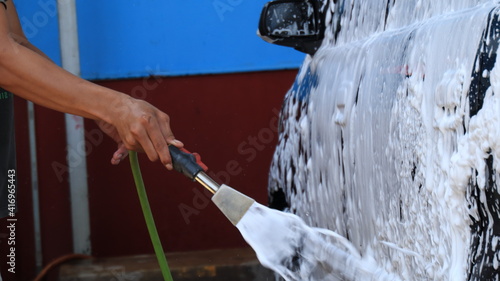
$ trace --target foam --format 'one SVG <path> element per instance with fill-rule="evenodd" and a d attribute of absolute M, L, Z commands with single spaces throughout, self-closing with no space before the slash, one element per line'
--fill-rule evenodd
<path fill-rule="evenodd" d="M 471 72 L 478 69 L 474 61 L 489 14 L 496 2 L 492 1 L 423 1 L 389 1 L 375 0 L 371 1 L 345 1 L 343 7 L 345 16 L 340 19 L 342 29 L 335 39 L 333 29 L 327 29 L 327 38 L 314 57 L 306 58 L 296 82 L 299 86 L 307 77 L 307 71 L 318 78 L 317 84 L 305 95 L 299 87 L 294 87 L 286 96 L 283 111 L 284 125 L 272 164 L 269 183 L 271 192 L 283 187 L 291 210 L 311 226 L 330 230 L 349 240 L 363 259 L 373 261 L 373 266 L 406 280 L 449 280 L 458 281 L 467 279 L 471 239 L 471 218 L 478 214 L 467 199 L 472 172 L 478 171 L 474 178 L 480 188 L 486 186 L 485 159 L 492 154 L 495 170 L 500 172 L 500 125 L 499 120 L 500 102 L 494 93 L 500 93 L 500 71 L 496 68 L 480 75 L 490 78 L 492 85 L 478 114 L 469 119 L 468 93 L 471 83 Z M 499 241 L 492 239 L 486 246 L 495 248 Z M 334 22 L 338 15 L 328 14 L 327 19 Z M 340 6 L 331 3 L 332 11 Z M 499 267 L 498 260 L 489 262 Z"/>
<path fill-rule="evenodd" d="M 369 259 L 362 258 L 350 242 L 337 234 L 327 230 L 308 227 L 298 216 L 270 209 L 255 202 L 236 226 L 240 231 L 242 235 L 255 251 L 261 264 L 275 271 L 288 281 L 299 281 L 370 280 L 391 280 L 396 281 L 401 280 L 396 276 L 388 273 L 382 268 L 377 267 L 376 263 Z"/>

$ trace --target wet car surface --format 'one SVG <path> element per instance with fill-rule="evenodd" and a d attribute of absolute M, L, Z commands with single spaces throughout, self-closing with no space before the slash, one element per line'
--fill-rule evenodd
<path fill-rule="evenodd" d="M 500 135 L 496 131 L 500 124 L 495 115 L 498 91 L 496 64 L 500 28 L 498 5 L 491 1 L 457 1 L 432 7 L 432 1 L 331 1 L 320 6 L 327 25 L 322 45 L 306 58 L 298 76 L 285 98 L 280 118 L 280 135 L 270 172 L 269 197 L 271 207 L 296 213 L 311 225 L 332 230 L 349 239 L 366 257 L 374 259 L 383 267 L 407 280 L 499 280 L 500 197 L 497 184 Z"/>

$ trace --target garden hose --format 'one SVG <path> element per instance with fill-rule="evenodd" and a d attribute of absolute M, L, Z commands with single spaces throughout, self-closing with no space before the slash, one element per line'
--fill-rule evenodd
<path fill-rule="evenodd" d="M 163 249 L 155 224 L 149 203 L 147 195 L 141 173 L 140 167 L 138 162 L 137 153 L 134 151 L 130 151 L 129 154 L 131 167 L 140 202 L 143 213 L 149 233 L 154 249 L 162 274 L 165 281 L 173 281 L 173 280 Z"/>

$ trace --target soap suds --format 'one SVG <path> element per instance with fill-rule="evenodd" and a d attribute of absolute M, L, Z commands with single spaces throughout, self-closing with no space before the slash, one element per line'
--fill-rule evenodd
<path fill-rule="evenodd" d="M 498 3 L 494 1 L 471 1 L 459 0 L 442 2 L 429 0 L 409 1 L 346 1 L 337 1 L 332 10 L 343 12 L 328 15 L 327 20 L 333 23 L 327 30 L 327 37 L 315 56 L 306 60 L 292 90 L 287 94 L 282 112 L 283 126 L 271 169 L 269 184 L 271 194 L 279 190 L 284 192 L 290 211 L 303 218 L 308 225 L 330 230 L 349 240 L 363 259 L 373 261 L 375 267 L 406 280 L 479 280 L 480 269 L 471 268 L 471 259 L 476 258 L 474 267 L 488 266 L 498 268 L 498 236 L 494 233 L 493 220 L 499 220 L 499 206 L 491 203 L 496 198 L 487 190 L 500 170 L 500 112 L 500 72 L 497 68 L 484 70 L 476 61 L 484 30 L 490 23 L 489 14 Z M 471 116 L 469 100 L 473 72 L 479 73 L 478 77 L 490 80 L 491 85 L 477 114 Z M 485 219 L 492 219 L 484 223 L 484 233 L 474 233 L 473 223 Z M 492 166 L 495 175 L 488 175 L 488 165 Z M 312 76 L 316 82 L 312 87 L 307 83 Z M 489 249 L 492 254 L 480 255 Z M 471 190 L 476 184 L 479 190 Z"/>

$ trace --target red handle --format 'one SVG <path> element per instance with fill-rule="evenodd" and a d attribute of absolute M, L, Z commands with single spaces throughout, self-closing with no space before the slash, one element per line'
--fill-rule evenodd
<path fill-rule="evenodd" d="M 181 148 L 180 150 L 186 153 L 191 154 L 195 157 L 197 165 L 198 164 L 205 172 L 209 169 L 208 168 L 201 160 L 201 158 L 200 154 L 196 153 L 192 153 L 186 149 L 185 148 Z"/>

